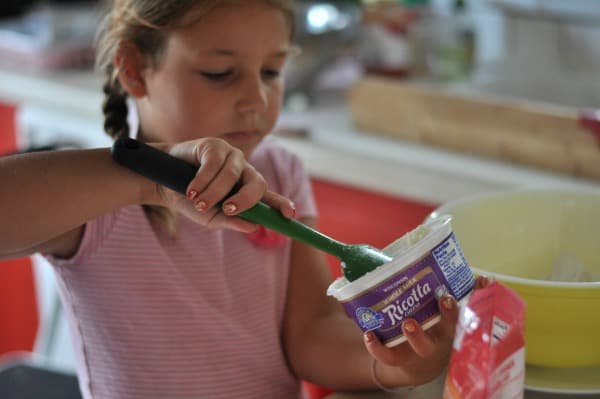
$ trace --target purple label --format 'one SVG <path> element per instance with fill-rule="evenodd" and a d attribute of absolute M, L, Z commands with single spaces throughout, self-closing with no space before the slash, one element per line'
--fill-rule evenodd
<path fill-rule="evenodd" d="M 448 292 L 460 300 L 469 292 L 474 283 L 474 278 L 460 250 L 455 250 L 458 245 L 453 234 L 449 234 L 439 245 L 426 255 L 366 292 L 343 302 L 346 313 L 365 331 L 373 330 L 382 342 L 386 343 L 397 338 L 402 335 L 401 322 L 407 318 L 413 318 L 422 325 L 439 314 L 437 299 Z M 439 251 L 444 251 L 443 257 Z M 450 269 L 447 264 L 453 265 Z"/>

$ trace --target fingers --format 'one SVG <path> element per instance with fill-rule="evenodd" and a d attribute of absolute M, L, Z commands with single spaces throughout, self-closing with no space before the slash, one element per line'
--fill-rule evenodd
<path fill-rule="evenodd" d="M 274 208 L 279 210 L 283 216 L 292 219 L 296 217 L 296 211 L 295 204 L 287 198 L 279 194 L 269 191 L 267 191 L 263 197 L 262 201 Z"/>
<path fill-rule="evenodd" d="M 488 277 L 484 276 L 480 276 L 476 279 L 474 287 L 475 289 L 479 289 L 487 287 L 490 283 L 490 281 Z"/>
<path fill-rule="evenodd" d="M 402 329 L 408 343 L 414 352 L 421 358 L 429 358 L 433 356 L 440 356 L 445 358 L 449 355 L 455 331 L 456 323 L 458 319 L 458 308 L 456 300 L 451 295 L 445 295 L 438 300 L 441 318 L 439 322 L 425 331 L 421 325 L 414 319 L 405 319 L 402 324 Z"/>
<path fill-rule="evenodd" d="M 239 180 L 239 188 L 236 193 L 226 198 L 222 205 L 222 209 L 225 214 L 231 216 L 236 215 L 248 209 L 257 203 L 263 196 L 267 189 L 267 185 L 264 179 L 251 165 L 246 164 Z M 227 196 L 228 192 L 224 194 Z"/>
<path fill-rule="evenodd" d="M 438 338 L 446 342 L 452 342 L 454 336 L 459 314 L 459 308 L 456 299 L 450 295 L 444 295 L 438 301 L 438 306 L 440 310 L 441 320 L 437 333 L 438 333 Z"/>
<path fill-rule="evenodd" d="M 450 295 L 443 295 L 438 301 L 440 312 L 440 321 L 426 330 L 414 319 L 407 319 L 403 321 L 402 326 L 403 333 L 406 338 L 407 342 L 392 348 L 388 348 L 378 340 L 373 332 L 364 333 L 364 344 L 370 355 L 382 363 L 404 370 L 412 384 L 416 382 L 421 383 L 427 382 L 439 374 L 447 366 L 450 359 L 459 310 L 457 300 Z"/>
<path fill-rule="evenodd" d="M 432 355 L 435 351 L 435 343 L 430 336 L 426 334 L 421 325 L 413 319 L 407 319 L 402 324 L 402 329 L 407 341 L 413 350 L 419 357 L 426 358 Z"/>
<path fill-rule="evenodd" d="M 204 211 L 211 208 L 229 194 L 238 181 L 241 181 L 248 166 L 242 152 L 219 141 L 211 141 L 201 147 L 197 146 L 197 155 L 200 165 L 195 177 L 188 186 L 187 195 L 194 203 L 199 211 Z M 250 184 L 258 184 L 256 190 L 258 199 L 267 187 L 261 176 L 255 173 L 254 179 L 246 178 Z M 237 204 L 229 203 L 225 209 L 232 214 L 237 211 Z"/>
<path fill-rule="evenodd" d="M 174 145 L 170 150 L 171 154 L 199 166 L 195 176 L 188 185 L 186 195 L 194 204 L 197 210 L 201 212 L 206 212 L 226 197 L 237 185 L 241 186 L 239 195 L 235 196 L 235 201 L 229 201 L 223 205 L 223 211 L 228 214 L 235 214 L 250 207 L 260 199 L 266 190 L 266 183 L 260 174 L 255 171 L 253 167 L 248 164 L 242 151 L 230 145 L 226 141 L 215 138 L 207 138 Z"/>
<path fill-rule="evenodd" d="M 186 196 L 189 201 L 184 205 L 178 200 L 173 200 L 184 213 L 193 220 L 210 228 L 226 228 L 244 232 L 253 232 L 257 226 L 240 218 L 229 218 L 249 209 L 262 199 L 266 203 L 281 212 L 283 216 L 290 218 L 295 217 L 295 208 L 293 203 L 288 199 L 278 194 L 267 191 L 267 184 L 261 174 L 257 172 L 253 166 L 247 163 L 243 153 L 223 140 L 214 138 L 207 138 L 189 142 L 176 144 L 168 151 L 173 155 L 194 164 L 200 165 L 195 176 L 189 184 L 187 188 Z M 194 210 L 198 215 L 189 211 Z"/>
<path fill-rule="evenodd" d="M 373 331 L 367 331 L 363 336 L 365 346 L 370 355 L 375 358 L 386 364 L 393 365 L 398 365 L 399 357 L 396 349 L 389 348 L 384 345 L 378 338 Z"/>

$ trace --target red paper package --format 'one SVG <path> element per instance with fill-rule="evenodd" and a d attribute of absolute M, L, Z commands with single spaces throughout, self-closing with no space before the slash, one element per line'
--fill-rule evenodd
<path fill-rule="evenodd" d="M 522 399 L 524 390 L 525 364 L 525 325 L 525 303 L 516 292 L 496 281 L 485 288 L 474 291 L 465 306 L 461 309 L 443 395 L 443 399 Z"/>

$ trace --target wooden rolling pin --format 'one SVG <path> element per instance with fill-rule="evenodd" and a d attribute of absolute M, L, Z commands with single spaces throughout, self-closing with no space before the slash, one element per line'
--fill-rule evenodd
<path fill-rule="evenodd" d="M 349 94 L 348 103 L 354 125 L 365 133 L 379 134 L 469 153 L 547 169 L 558 172 L 600 179 L 600 167 L 599 124 L 596 113 L 584 113 L 571 108 L 527 101 L 508 100 L 480 94 L 475 95 L 453 94 L 433 86 L 377 77 L 365 77 L 352 88 Z"/>

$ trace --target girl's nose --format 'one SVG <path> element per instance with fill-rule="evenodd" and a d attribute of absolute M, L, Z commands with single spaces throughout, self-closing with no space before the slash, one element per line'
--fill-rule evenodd
<path fill-rule="evenodd" d="M 252 112 L 260 112 L 265 111 L 268 105 L 267 90 L 266 86 L 260 77 L 254 77 L 245 79 L 240 90 L 240 95 L 237 104 L 238 111 L 243 113 Z"/>

